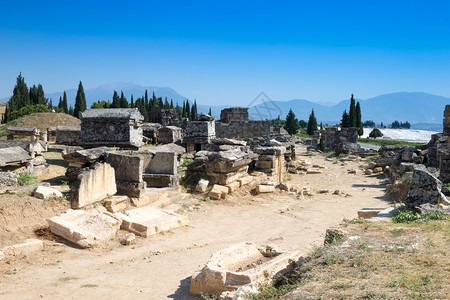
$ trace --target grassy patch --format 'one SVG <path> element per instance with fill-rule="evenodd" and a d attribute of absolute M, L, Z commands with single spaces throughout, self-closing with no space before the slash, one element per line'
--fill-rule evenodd
<path fill-rule="evenodd" d="M 359 141 L 357 142 L 363 143 L 380 146 L 384 145 L 388 146 L 393 145 L 405 145 L 410 147 L 414 147 L 420 145 L 422 145 L 422 143 L 417 143 L 400 141 L 388 140 L 379 140 L 367 138 L 361 138 L 357 140 Z"/>
<path fill-rule="evenodd" d="M 448 243 L 450 235 L 450 222 L 446 220 L 430 220 L 426 222 L 398 223 L 369 223 L 365 224 L 346 222 L 346 230 L 350 236 L 360 236 L 360 239 L 351 242 L 344 248 L 338 243 L 314 249 L 306 259 L 307 262 L 283 277 L 276 280 L 273 284 L 264 286 L 261 295 L 252 295 L 250 299 L 406 299 L 450 299 L 450 293 L 450 258 L 448 254 Z M 296 289 L 291 293 L 286 291 Z"/>
<path fill-rule="evenodd" d="M 17 179 L 20 186 L 31 184 L 36 182 L 37 180 L 36 176 L 35 176 L 28 172 L 26 172 L 18 174 L 18 178 Z"/>
<path fill-rule="evenodd" d="M 80 278 L 73 276 L 69 276 L 60 278 L 59 277 L 59 281 L 65 282 L 73 280 L 77 280 Z"/>

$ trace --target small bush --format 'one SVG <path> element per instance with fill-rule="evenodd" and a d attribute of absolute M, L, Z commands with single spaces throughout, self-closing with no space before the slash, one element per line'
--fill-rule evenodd
<path fill-rule="evenodd" d="M 192 159 L 185 159 L 181 165 L 181 167 L 187 167 L 193 163 L 195 161 Z"/>
<path fill-rule="evenodd" d="M 395 223 L 410 223 L 414 221 L 416 221 L 420 219 L 420 214 L 417 213 L 412 211 L 407 210 L 405 211 L 400 211 L 396 216 L 392 218 L 392 221 Z"/>
<path fill-rule="evenodd" d="M 36 182 L 37 179 L 36 176 L 35 176 L 28 172 L 23 172 L 25 173 L 18 174 L 18 178 L 17 179 L 20 186 L 31 184 L 35 182 Z"/>

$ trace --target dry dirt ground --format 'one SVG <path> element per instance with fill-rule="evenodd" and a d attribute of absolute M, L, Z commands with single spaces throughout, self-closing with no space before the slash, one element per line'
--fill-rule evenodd
<path fill-rule="evenodd" d="M 363 175 L 359 167 L 366 162 L 356 161 L 341 163 L 326 160 L 324 155 L 309 155 L 304 147 L 298 147 L 299 159 L 306 159 L 312 163 L 324 166 L 323 174 L 291 175 L 290 183 L 311 187 L 315 190 L 327 189 L 331 192 L 300 199 L 285 192 L 254 196 L 244 191 L 236 192 L 225 201 L 202 201 L 192 209 L 185 212 L 190 220 L 190 226 L 145 239 L 139 238 L 135 246 L 120 246 L 117 241 L 110 241 L 107 245 L 88 250 L 79 249 L 53 237 L 44 235 L 45 247 L 43 251 L 28 257 L 16 258 L 0 262 L 0 298 L 17 299 L 34 299 L 38 298 L 61 299 L 200 299 L 189 295 L 190 276 L 203 267 L 213 252 L 242 241 L 249 241 L 258 244 L 272 243 L 285 250 L 300 249 L 306 254 L 315 246 L 323 244 L 325 230 L 339 223 L 345 218 L 351 219 L 357 217 L 357 211 L 363 208 L 384 208 L 391 205 L 384 195 L 384 182 L 376 177 Z M 358 174 L 348 174 L 347 169 L 358 169 Z M 342 191 L 341 195 L 332 194 L 336 190 Z M 52 212 L 50 208 L 50 213 L 42 214 L 42 220 Z M 17 222 L 21 222 L 19 213 Z"/>

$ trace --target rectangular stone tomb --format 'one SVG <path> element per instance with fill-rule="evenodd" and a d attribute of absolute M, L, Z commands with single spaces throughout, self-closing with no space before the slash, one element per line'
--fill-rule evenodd
<path fill-rule="evenodd" d="M 23 148 L 15 146 L 17 147 L 4 148 L 0 149 L 0 167 L 11 165 L 20 164 L 26 163 L 31 161 L 32 158 L 27 151 L 26 152 Z"/>
<path fill-rule="evenodd" d="M 161 210 L 153 207 L 148 206 L 146 207 L 138 208 L 126 211 L 125 213 L 117 213 L 116 215 L 123 220 L 121 228 L 128 231 L 144 237 L 146 237 L 180 227 L 189 225 L 189 222 L 186 216 Z"/>
<path fill-rule="evenodd" d="M 285 253 L 281 253 L 276 251 L 271 251 L 269 246 L 259 248 L 254 244 L 244 242 L 219 251 L 213 254 L 207 264 L 200 272 L 193 275 L 191 280 L 190 293 L 194 295 L 198 295 L 206 293 L 215 295 L 219 295 L 225 291 L 233 291 L 244 285 L 257 284 L 270 281 L 290 271 L 299 264 L 301 259 L 299 251 L 294 251 Z"/>
<path fill-rule="evenodd" d="M 75 210 L 69 209 L 68 211 L 58 216 L 53 217 L 47 220 L 50 228 L 51 232 L 83 248 L 87 248 L 92 247 L 100 243 L 108 240 L 115 236 L 119 229 L 121 224 L 121 219 L 112 214 L 107 212 L 103 213 L 91 213 L 81 210 Z"/>

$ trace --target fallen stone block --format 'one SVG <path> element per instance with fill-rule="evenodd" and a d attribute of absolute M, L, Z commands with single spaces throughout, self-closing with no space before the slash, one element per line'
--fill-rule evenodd
<path fill-rule="evenodd" d="M 121 219 L 112 214 L 107 212 L 103 213 L 91 213 L 81 210 L 75 210 L 69 209 L 68 211 L 58 216 L 53 217 L 47 220 L 50 228 L 51 232 L 83 248 L 87 248 L 92 247 L 102 242 L 106 241 L 115 236 L 119 229 L 121 224 Z"/>
<path fill-rule="evenodd" d="M 320 174 L 324 173 L 320 170 L 310 169 L 306 171 L 306 174 Z"/>
<path fill-rule="evenodd" d="M 0 193 L 3 193 L 15 190 L 17 188 L 18 182 L 17 177 L 18 179 L 18 175 L 15 174 L 10 172 L 0 172 Z"/>
<path fill-rule="evenodd" d="M 228 193 L 228 187 L 217 184 L 215 184 L 212 188 L 208 194 L 209 197 L 216 200 L 225 199 Z"/>
<path fill-rule="evenodd" d="M 117 191 L 115 173 L 114 169 L 107 163 L 95 163 L 93 167 L 84 171 L 78 175 L 77 180 L 71 184 L 71 189 L 69 193 L 68 198 L 71 202 L 73 208 L 77 209 L 101 200 L 110 196 L 114 195 Z"/>
<path fill-rule="evenodd" d="M 267 193 L 271 193 L 275 192 L 275 186 L 271 185 L 257 185 L 256 188 L 256 194 Z"/>
<path fill-rule="evenodd" d="M 189 225 L 188 217 L 149 206 L 146 207 L 138 208 L 115 214 L 117 217 L 122 219 L 121 229 L 126 230 L 140 236 L 146 237 L 177 228 Z"/>
<path fill-rule="evenodd" d="M 206 293 L 215 295 L 219 295 L 225 291 L 233 291 L 243 286 L 259 284 L 265 282 L 270 282 L 274 278 L 282 275 L 290 271 L 298 265 L 301 259 L 299 251 L 294 251 L 290 252 L 265 255 L 260 251 L 256 245 L 244 242 L 219 251 L 213 254 L 204 268 L 199 272 L 193 275 L 191 279 L 190 294 L 197 295 Z"/>
<path fill-rule="evenodd" d="M 34 197 L 41 199 L 46 200 L 53 198 L 62 198 L 63 196 L 63 194 L 58 190 L 54 188 L 43 186 L 39 186 L 35 188 L 33 192 Z"/>
<path fill-rule="evenodd" d="M 255 179 L 253 175 L 251 176 L 244 176 L 239 179 L 238 178 L 238 183 L 239 182 L 241 186 L 247 185 L 253 183 Z M 257 173 L 261 173 L 261 175 L 263 175 L 262 171 Z"/>
<path fill-rule="evenodd" d="M 236 181 L 231 183 L 225 186 L 229 187 L 228 188 L 228 192 L 230 193 L 234 191 L 235 191 L 240 188 L 241 185 L 239 181 Z"/>
<path fill-rule="evenodd" d="M 195 190 L 197 192 L 201 193 L 205 193 L 209 184 L 209 181 L 205 179 L 200 179 L 197 184 Z"/>
<path fill-rule="evenodd" d="M 129 233 L 124 235 L 119 238 L 119 242 L 123 245 L 132 245 L 136 243 L 136 237 L 134 233 Z"/>
<path fill-rule="evenodd" d="M 107 210 L 112 213 L 114 213 L 125 210 L 127 206 L 128 196 L 124 195 L 114 195 L 104 200 L 104 205 Z"/>
<path fill-rule="evenodd" d="M 29 255 L 35 252 L 39 251 L 43 249 L 43 242 L 42 240 L 34 239 L 29 239 L 24 242 L 5 247 L 2 250 L 4 257 L 10 257 L 14 256 L 17 257 L 22 256 Z"/>
<path fill-rule="evenodd" d="M 378 209 L 364 209 L 360 210 L 357 212 L 358 216 L 358 218 L 366 219 L 370 218 L 374 216 L 376 216 L 385 208 L 381 209 L 382 208 Z"/>
<path fill-rule="evenodd" d="M 103 158 L 104 158 L 105 154 L 108 149 L 107 147 L 100 147 L 89 149 L 84 150 L 79 150 L 71 151 L 77 148 L 72 148 L 66 147 L 62 154 L 63 159 L 68 162 L 80 165 L 89 164 L 93 163 Z"/>

